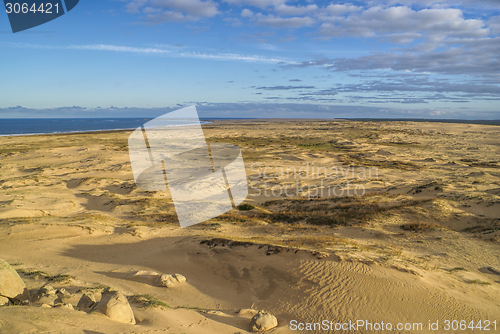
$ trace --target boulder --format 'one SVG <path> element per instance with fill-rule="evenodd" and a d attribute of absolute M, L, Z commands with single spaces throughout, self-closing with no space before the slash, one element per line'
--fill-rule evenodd
<path fill-rule="evenodd" d="M 95 305 L 96 301 L 95 297 L 91 294 L 83 294 L 79 301 L 77 305 L 77 308 L 81 310 L 86 312 L 90 312 L 90 311 L 94 305 Z"/>
<path fill-rule="evenodd" d="M 70 293 L 64 288 L 62 288 L 57 291 L 57 295 L 62 299 L 66 298 L 70 298 L 71 297 L 71 293 Z"/>
<path fill-rule="evenodd" d="M 160 286 L 166 287 L 168 288 L 173 286 L 177 283 L 178 283 L 177 279 L 173 276 L 169 274 L 163 274 L 156 280 L 156 284 Z"/>
<path fill-rule="evenodd" d="M 103 290 L 101 299 L 91 310 L 102 313 L 109 317 L 112 320 L 123 323 L 130 324 L 134 324 L 136 323 L 134 315 L 130 305 L 127 299 L 121 292 L 107 288 Z"/>
<path fill-rule="evenodd" d="M 9 305 L 10 301 L 8 298 L 0 296 L 0 306 L 7 306 Z"/>
<path fill-rule="evenodd" d="M 186 281 L 186 279 L 183 275 L 179 274 L 174 274 L 174 276 L 179 283 L 182 283 Z"/>
<path fill-rule="evenodd" d="M 178 283 L 182 283 L 186 281 L 186 279 L 183 275 L 179 274 L 169 275 L 171 274 L 164 274 L 160 276 L 159 276 L 156 281 L 156 285 L 165 287 L 169 288 L 173 286 Z"/>
<path fill-rule="evenodd" d="M 30 298 L 29 293 L 23 281 L 18 274 L 6 261 L 0 260 L 0 297 L 8 298 L 12 302 L 16 304 L 21 304 L 24 300 L 29 302 Z"/>
<path fill-rule="evenodd" d="M 250 331 L 256 332 L 257 331 L 264 331 L 269 330 L 278 326 L 278 322 L 276 317 L 266 311 L 260 311 L 251 319 L 250 324 Z"/>
<path fill-rule="evenodd" d="M 56 303 L 60 303 L 59 297 L 57 295 L 53 294 L 47 294 L 43 295 L 38 299 L 36 303 L 39 304 L 46 304 L 52 306 L 50 307 L 54 307 Z"/>

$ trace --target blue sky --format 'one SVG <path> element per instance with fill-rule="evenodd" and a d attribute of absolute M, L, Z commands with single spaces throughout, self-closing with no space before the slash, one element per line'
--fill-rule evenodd
<path fill-rule="evenodd" d="M 0 117 L 84 117 L 155 116 L 181 106 L 196 104 L 202 117 L 371 117 L 500 119 L 500 0 L 422 1 L 405 0 L 324 1 L 261 0 L 82 0 L 72 11 L 53 21 L 32 29 L 12 34 L 6 13 L 0 13 Z"/>

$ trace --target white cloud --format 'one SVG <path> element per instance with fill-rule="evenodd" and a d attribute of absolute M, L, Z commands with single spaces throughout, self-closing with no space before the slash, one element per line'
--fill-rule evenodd
<path fill-rule="evenodd" d="M 116 45 L 102 44 L 74 45 L 60 46 L 40 45 L 36 44 L 14 43 L 5 43 L 4 46 L 16 48 L 60 50 L 60 49 L 71 50 L 105 51 L 111 52 L 132 53 L 158 55 L 165 55 L 170 57 L 185 58 L 228 61 L 239 61 L 265 63 L 276 64 L 298 64 L 298 62 L 293 60 L 277 57 L 268 57 L 256 55 L 248 55 L 232 53 L 214 53 L 192 52 L 183 52 L 175 48 L 168 49 L 155 47 L 133 47 Z"/>
<path fill-rule="evenodd" d="M 418 11 L 406 6 L 397 6 L 388 8 L 378 7 L 372 7 L 358 13 L 352 13 L 346 17 L 340 16 L 322 16 L 321 18 L 324 22 L 320 27 L 319 35 L 328 37 L 345 36 L 343 35 L 368 37 L 399 34 L 406 34 L 406 38 L 399 40 L 403 42 L 411 42 L 410 34 L 418 34 L 423 33 L 427 36 L 437 35 L 447 37 L 482 37 L 487 36 L 490 32 L 485 26 L 484 21 L 477 19 L 465 19 L 461 10 L 452 8 L 437 8 L 423 9 Z"/>
<path fill-rule="evenodd" d="M 316 11 L 319 7 L 315 4 L 311 4 L 306 6 L 290 6 L 285 4 L 281 4 L 277 6 L 276 5 L 275 10 L 276 12 L 282 15 L 303 15 L 307 13 Z"/>
<path fill-rule="evenodd" d="M 143 19 L 150 24 L 159 24 L 165 22 L 172 21 L 176 22 L 195 21 L 203 17 L 213 17 L 219 14 L 216 3 L 211 0 L 131 0 L 127 0 L 126 10 L 131 13 L 138 14 L 144 14 Z"/>
<path fill-rule="evenodd" d="M 359 11 L 363 9 L 362 7 L 348 4 L 330 4 L 324 9 L 324 13 L 325 12 L 332 16 L 338 16 L 346 13 Z"/>
<path fill-rule="evenodd" d="M 162 7 L 178 11 L 184 13 L 188 15 L 199 17 L 212 17 L 218 14 L 217 5 L 211 0 L 204 1 L 198 0 L 150 0 L 150 5 L 154 7 Z"/>
<path fill-rule="evenodd" d="M 251 17 L 253 16 L 253 12 L 251 10 L 247 9 L 243 9 L 241 13 L 241 16 L 244 17 Z"/>
<path fill-rule="evenodd" d="M 269 15 L 264 15 L 259 13 L 256 15 L 257 21 L 256 19 L 257 24 L 264 26 L 279 28 L 297 28 L 309 26 L 313 25 L 315 22 L 315 20 L 309 17 L 291 17 L 285 18 L 281 17 L 277 17 L 271 14 Z"/>
<path fill-rule="evenodd" d="M 234 5 L 247 5 L 261 8 L 262 9 L 279 5 L 284 4 L 288 1 L 286 0 L 221 0 L 224 2 Z"/>

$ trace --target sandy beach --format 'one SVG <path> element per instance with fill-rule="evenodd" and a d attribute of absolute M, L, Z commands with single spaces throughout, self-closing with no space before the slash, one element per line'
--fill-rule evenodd
<path fill-rule="evenodd" d="M 270 333 L 325 333 L 320 329 L 296 330 L 293 324 L 322 323 L 326 320 L 331 325 L 362 321 L 374 324 L 391 323 L 394 333 L 429 333 L 428 325 L 439 322 L 439 333 L 445 332 L 446 320 L 470 323 L 489 321 L 492 332 L 500 330 L 500 126 L 422 122 L 301 121 L 293 120 L 232 120 L 202 125 L 208 143 L 230 143 L 238 145 L 243 153 L 250 192 L 245 205 L 204 223 L 180 229 L 169 192 L 141 190 L 135 186 L 126 142 L 131 131 L 0 137 L 0 257 L 15 268 L 32 294 L 32 304 L 0 307 L 0 333 L 247 333 L 252 313 L 240 309 L 266 310 L 276 316 L 279 325 Z M 60 307 L 43 308 L 36 302 L 37 290 L 47 284 L 70 293 L 63 303 L 76 306 L 84 292 L 93 294 L 98 301 L 106 286 L 120 291 L 128 298 L 137 324 L 120 324 L 101 314 Z M 182 274 L 187 280 L 166 289 L 153 283 L 154 274 Z M 462 333 L 479 332 L 466 326 Z M 336 331 L 350 334 L 352 328 Z M 365 327 L 357 332 L 373 332 Z"/>

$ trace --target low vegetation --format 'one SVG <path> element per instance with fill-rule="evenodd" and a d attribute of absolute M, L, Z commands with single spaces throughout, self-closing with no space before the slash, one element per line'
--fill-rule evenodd
<path fill-rule="evenodd" d="M 421 232 L 430 231 L 442 228 L 442 227 L 436 224 L 416 223 L 407 223 L 409 224 L 404 224 L 399 227 L 404 230 L 409 231 Z"/>

